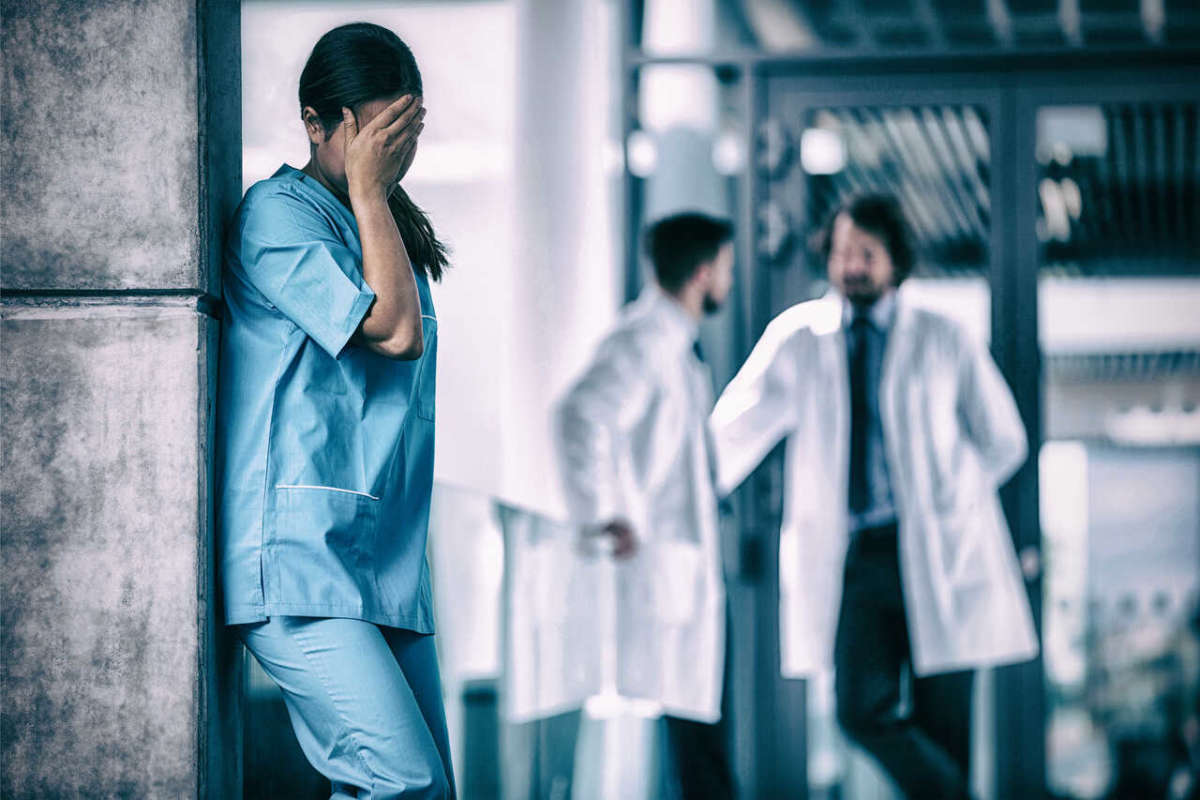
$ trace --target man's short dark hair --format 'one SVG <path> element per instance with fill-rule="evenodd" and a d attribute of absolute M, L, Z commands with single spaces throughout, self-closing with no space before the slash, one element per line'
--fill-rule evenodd
<path fill-rule="evenodd" d="M 644 238 L 644 250 L 653 266 L 658 284 L 668 292 L 677 292 L 690 280 L 700 266 L 715 259 L 721 247 L 734 239 L 734 226 L 729 220 L 697 212 L 682 212 L 659 219 L 647 228 Z"/>
<path fill-rule="evenodd" d="M 899 285 L 911 274 L 916 262 L 916 249 L 912 233 L 899 202 L 894 195 L 886 193 L 864 193 L 850 196 L 834 207 L 821 228 L 813 237 L 810 244 L 813 251 L 821 258 L 822 264 L 827 265 L 831 251 L 834 226 L 838 217 L 844 212 L 856 226 L 879 238 L 887 249 L 894 268 L 894 284 Z"/>

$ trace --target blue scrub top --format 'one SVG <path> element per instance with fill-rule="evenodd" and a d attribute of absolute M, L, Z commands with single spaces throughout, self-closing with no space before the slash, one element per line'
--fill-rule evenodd
<path fill-rule="evenodd" d="M 427 279 L 417 274 L 424 329 L 424 355 L 415 361 L 395 361 L 348 343 L 375 297 L 361 275 L 361 247 L 354 215 L 320 183 L 286 164 L 273 177 L 253 185 L 240 205 L 226 247 L 223 277 L 224 302 L 217 418 L 217 507 L 220 574 L 226 624 L 254 623 L 276 615 L 353 618 L 424 633 L 433 632 L 430 579 L 425 554 L 432 479 L 437 326 Z"/>

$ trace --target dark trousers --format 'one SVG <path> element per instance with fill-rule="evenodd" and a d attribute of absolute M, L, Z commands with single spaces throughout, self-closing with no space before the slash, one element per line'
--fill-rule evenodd
<path fill-rule="evenodd" d="M 900 581 L 896 525 L 856 533 L 852 538 L 845 562 L 843 595 L 835 642 L 835 683 L 838 721 L 847 736 L 875 758 L 909 800 L 961 800 L 969 796 L 967 779 L 970 749 L 970 717 L 973 671 L 966 671 L 913 679 L 910 672 L 911 651 Z"/>
<path fill-rule="evenodd" d="M 672 717 L 666 717 L 667 738 L 675 771 L 674 776 L 681 800 L 728 800 L 735 797 L 727 737 L 728 728 L 724 716 L 717 723 L 709 724 Z"/>
<path fill-rule="evenodd" d="M 670 781 L 677 789 L 678 800 L 731 800 L 736 796 L 731 758 L 731 730 L 730 718 L 732 707 L 730 676 L 731 635 L 728 599 L 726 609 L 726 630 L 722 689 L 721 718 L 716 723 L 708 724 L 669 716 L 665 717 Z"/>

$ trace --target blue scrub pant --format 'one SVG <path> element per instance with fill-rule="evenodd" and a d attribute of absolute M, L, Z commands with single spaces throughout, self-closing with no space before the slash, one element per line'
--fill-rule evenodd
<path fill-rule="evenodd" d="M 353 619 L 280 616 L 236 628 L 244 644 L 282 690 L 293 729 L 309 762 L 332 782 L 332 799 L 453 798 L 455 793 L 446 724 L 433 637 Z"/>

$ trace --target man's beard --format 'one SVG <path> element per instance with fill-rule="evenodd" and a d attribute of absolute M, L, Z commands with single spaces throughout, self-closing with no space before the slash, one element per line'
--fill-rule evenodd
<path fill-rule="evenodd" d="M 723 305 L 710 295 L 712 294 L 706 293 L 703 298 L 702 309 L 706 315 L 711 315 L 717 313 Z"/>
<path fill-rule="evenodd" d="M 844 285 L 843 294 L 853 305 L 861 307 L 869 307 L 882 297 L 886 289 L 864 280 Z"/>

